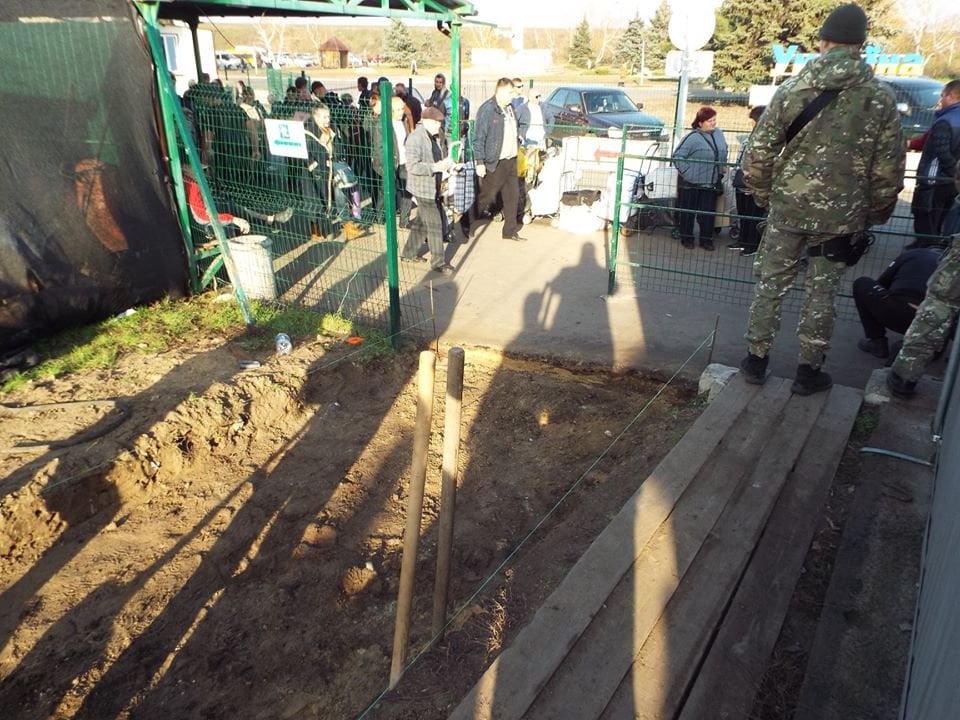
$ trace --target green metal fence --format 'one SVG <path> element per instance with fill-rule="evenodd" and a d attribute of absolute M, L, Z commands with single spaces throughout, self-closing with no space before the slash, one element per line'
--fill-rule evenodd
<path fill-rule="evenodd" d="M 243 251 L 234 253 L 241 279 L 246 278 L 256 297 L 274 297 L 277 301 L 329 312 L 394 333 L 426 328 L 427 313 L 416 293 L 409 292 L 424 280 L 423 266 L 398 263 L 398 247 L 406 243 L 411 232 L 408 215 L 396 218 L 393 210 L 410 202 L 409 196 L 394 202 L 392 174 L 385 178 L 374 171 L 371 155 L 371 124 L 382 120 L 373 116 L 368 102 L 357 103 L 357 97 L 332 93 L 321 100 L 305 98 L 302 91 L 290 90 L 280 97 L 270 96 L 263 103 L 240 83 L 228 88 L 217 82 L 197 84 L 183 96 L 182 103 L 216 207 L 190 208 L 190 232 L 197 259 L 197 273 L 204 282 L 227 281 L 209 219 L 216 213 L 242 218 L 251 226 L 247 237 L 235 236 L 227 244 Z M 266 130 L 271 119 L 309 124 L 314 108 L 326 107 L 330 123 L 330 148 L 323 168 L 310 167 L 310 161 L 271 153 Z M 250 257 L 268 253 L 268 262 Z M 384 154 L 393 150 L 384 143 Z"/>
<path fill-rule="evenodd" d="M 618 158 L 611 158 L 607 170 L 616 177 L 616 200 L 611 225 L 608 292 L 653 291 L 671 293 L 712 301 L 748 306 L 754 298 L 754 256 L 746 257 L 727 247 L 737 243 L 741 218 L 736 209 L 735 192 L 730 183 L 742 145 L 749 133 L 746 107 L 719 108 L 720 123 L 729 147 L 724 195 L 718 198 L 715 216 L 715 251 L 687 250 L 680 243 L 677 227 L 680 213 L 687 212 L 677 207 L 677 176 L 669 143 L 636 143 L 623 138 Z M 855 267 L 849 268 L 837 300 L 837 318 L 852 320 L 858 318 L 852 296 L 852 281 L 862 275 L 876 277 L 913 240 L 935 240 L 939 238 L 915 236 L 910 205 L 915 182 L 916 152 L 908 155 L 908 168 L 894 214 L 885 225 L 872 228 L 877 242 Z M 783 306 L 787 311 L 798 311 L 802 298 L 802 273 Z"/>

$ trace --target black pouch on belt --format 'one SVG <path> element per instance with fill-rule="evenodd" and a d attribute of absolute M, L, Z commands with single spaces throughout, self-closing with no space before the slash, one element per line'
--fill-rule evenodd
<path fill-rule="evenodd" d="M 873 234 L 865 231 L 838 236 L 818 245 L 810 247 L 807 254 L 811 257 L 822 256 L 834 262 L 843 262 L 850 266 L 855 265 L 875 241 Z"/>

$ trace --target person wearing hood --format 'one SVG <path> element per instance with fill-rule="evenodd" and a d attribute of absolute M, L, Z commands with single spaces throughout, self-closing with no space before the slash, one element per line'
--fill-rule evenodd
<path fill-rule="evenodd" d="M 809 256 L 804 282 L 804 298 L 798 326 L 800 349 L 793 392 L 804 395 L 828 390 L 833 384 L 830 375 L 822 370 L 835 323 L 834 296 L 845 273 L 852 237 L 886 221 L 893 213 L 903 181 L 906 147 L 893 92 L 874 78 L 872 70 L 859 55 L 867 34 L 867 17 L 862 8 L 852 2 L 833 9 L 820 30 L 820 55 L 779 87 L 756 127 L 742 163 L 745 181 L 759 207 L 769 207 L 768 223 L 755 265 L 758 277 L 746 335 L 748 353 L 739 366 L 747 383 L 765 383 L 770 350 L 780 326 L 782 302 L 796 279 L 804 253 Z"/>

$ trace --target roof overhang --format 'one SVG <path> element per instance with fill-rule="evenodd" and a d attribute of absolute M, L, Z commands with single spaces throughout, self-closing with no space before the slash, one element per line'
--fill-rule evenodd
<path fill-rule="evenodd" d="M 460 22 L 477 14 L 473 4 L 459 0 L 158 0 L 159 18 L 196 21 L 203 17 L 386 17 L 399 19 Z"/>

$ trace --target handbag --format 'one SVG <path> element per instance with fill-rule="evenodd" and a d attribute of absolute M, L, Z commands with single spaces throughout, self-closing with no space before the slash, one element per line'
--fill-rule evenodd
<path fill-rule="evenodd" d="M 715 140 L 713 138 L 709 133 L 703 133 L 703 134 L 712 146 L 714 157 L 715 167 L 717 170 L 718 177 L 713 184 L 713 189 L 716 194 L 720 196 L 724 195 L 725 191 L 723 181 L 723 175 L 719 168 L 720 161 L 718 147 Z"/>
<path fill-rule="evenodd" d="M 336 188 L 341 190 L 345 190 L 357 184 L 357 179 L 355 173 L 348 163 L 341 161 L 334 161 L 333 166 L 333 181 Z"/>
<path fill-rule="evenodd" d="M 735 171 L 732 181 L 733 187 L 737 190 L 748 190 L 745 180 L 745 176 L 743 171 L 739 166 Z"/>

